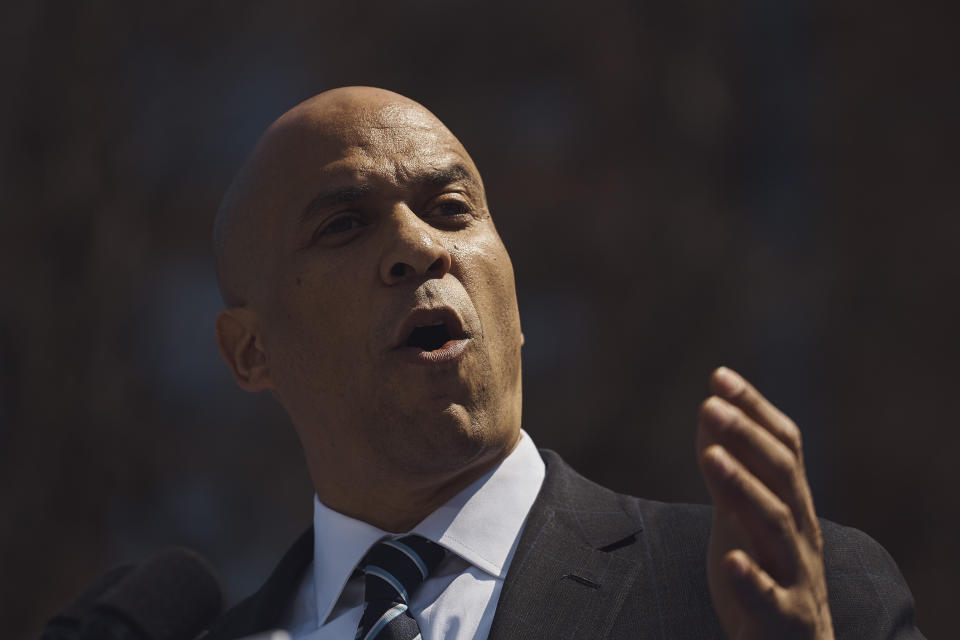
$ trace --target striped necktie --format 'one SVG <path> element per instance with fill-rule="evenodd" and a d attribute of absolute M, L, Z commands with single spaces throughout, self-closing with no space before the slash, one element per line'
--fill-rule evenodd
<path fill-rule="evenodd" d="M 395 540 L 384 540 L 373 546 L 361 562 L 360 570 L 365 574 L 366 606 L 356 635 L 355 640 L 420 640 L 420 629 L 408 610 L 409 599 L 420 585 L 437 566 L 444 556 L 446 550 L 421 536 L 409 535 Z"/>

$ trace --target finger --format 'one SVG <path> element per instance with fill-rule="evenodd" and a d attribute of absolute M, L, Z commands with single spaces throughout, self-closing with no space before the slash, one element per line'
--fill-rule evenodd
<path fill-rule="evenodd" d="M 801 550 L 799 546 L 800 538 L 790 508 L 775 495 L 720 445 L 714 444 L 706 448 L 700 458 L 701 468 L 718 517 L 722 519 L 733 517 L 745 530 L 762 566 L 777 579 L 786 584 L 792 584 L 797 574 Z"/>
<path fill-rule="evenodd" d="M 702 448 L 714 443 L 720 444 L 778 497 L 790 507 L 799 531 L 806 532 L 817 525 L 810 489 L 800 461 L 785 444 L 757 424 L 740 410 L 722 398 L 713 395 L 702 404 L 700 414 L 699 427 L 703 434 L 700 439 Z"/>
<path fill-rule="evenodd" d="M 710 387 L 713 392 L 737 406 L 760 425 L 769 431 L 782 442 L 802 460 L 802 443 L 799 429 L 793 421 L 770 402 L 739 374 L 726 367 L 720 367 L 711 374 Z"/>
<path fill-rule="evenodd" d="M 779 627 L 782 619 L 783 602 L 789 596 L 782 587 L 750 557 L 743 550 L 734 550 L 727 553 L 721 561 L 726 580 L 732 587 L 731 591 L 737 604 L 741 607 L 744 617 L 751 619 L 761 627 L 772 629 Z"/>

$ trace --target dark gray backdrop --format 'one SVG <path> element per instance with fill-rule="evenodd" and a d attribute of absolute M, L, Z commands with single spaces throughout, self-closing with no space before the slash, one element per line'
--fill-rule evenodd
<path fill-rule="evenodd" d="M 921 625 L 932 638 L 955 629 L 948 608 L 958 588 L 956 453 L 960 440 L 954 391 L 960 381 L 957 150 L 956 16 L 949 3 L 801 2 L 473 2 L 462 0 L 403 2 L 141 2 L 51 0 L 6 4 L 0 22 L 2 210 L 0 241 L 0 623 L 6 637 L 32 637 L 45 618 L 102 570 L 174 543 L 195 547 L 219 566 L 232 601 L 254 587 L 309 518 L 311 490 L 291 428 L 268 397 L 250 397 L 235 389 L 215 350 L 212 325 L 218 307 L 208 231 L 220 195 L 260 131 L 282 111 L 318 91 L 344 84 L 377 84 L 415 97 L 445 120 L 470 150 L 484 175 L 495 220 L 514 259 L 525 335 L 525 425 L 539 445 L 556 449 L 586 475 L 622 491 L 667 500 L 706 501 L 693 458 L 694 419 L 710 369 L 723 362 L 741 370 L 805 428 L 808 465 L 820 514 L 868 531 L 893 552 L 918 598 Z"/>

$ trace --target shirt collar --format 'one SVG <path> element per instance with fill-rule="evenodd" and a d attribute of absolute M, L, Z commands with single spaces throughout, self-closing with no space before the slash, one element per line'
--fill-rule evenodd
<path fill-rule="evenodd" d="M 543 461 L 529 436 L 521 431 L 521 438 L 514 450 L 497 466 L 452 498 L 417 525 L 412 531 L 440 544 L 490 575 L 503 579 L 508 561 L 530 509 L 538 494 L 544 477 L 545 469 Z"/>
<path fill-rule="evenodd" d="M 440 544 L 483 571 L 499 579 L 503 579 L 527 515 L 541 487 L 545 473 L 544 463 L 530 437 L 521 430 L 521 438 L 514 450 L 501 462 L 427 517 L 411 531 Z M 374 526 L 334 511 L 314 496 L 314 554 L 313 573 L 318 619 L 326 620 L 356 566 L 371 546 L 378 541 L 393 535 Z"/>

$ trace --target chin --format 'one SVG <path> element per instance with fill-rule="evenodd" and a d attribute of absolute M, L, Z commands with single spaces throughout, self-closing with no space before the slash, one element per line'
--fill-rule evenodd
<path fill-rule="evenodd" d="M 499 459 L 513 444 L 509 437 L 491 428 L 491 422 L 483 412 L 471 412 L 461 405 L 451 404 L 436 414 L 409 421 L 406 428 L 407 444 L 401 448 L 407 451 L 402 457 L 407 470 L 412 473 L 448 473 L 455 474 Z"/>

